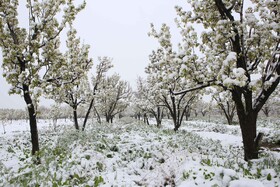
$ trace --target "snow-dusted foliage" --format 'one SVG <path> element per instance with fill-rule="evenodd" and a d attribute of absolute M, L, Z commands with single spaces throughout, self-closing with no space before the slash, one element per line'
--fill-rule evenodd
<path fill-rule="evenodd" d="M 184 90 L 174 94 L 182 94 L 191 91 L 207 87 L 216 85 L 230 91 L 237 108 L 237 113 L 244 140 L 245 159 L 249 160 L 257 157 L 256 128 L 256 122 L 258 113 L 279 83 L 280 79 L 280 31 L 279 22 L 280 16 L 279 11 L 280 5 L 279 1 L 268 0 L 252 1 L 248 2 L 241 0 L 234 1 L 228 0 L 189 0 L 188 2 L 192 9 L 191 11 L 186 11 L 181 7 L 176 7 L 178 18 L 176 20 L 182 39 L 177 53 L 170 52 L 174 50 L 171 43 L 171 35 L 168 26 L 164 24 L 158 33 L 152 25 L 151 35 L 158 39 L 160 45 L 168 51 L 171 51 L 160 61 L 167 61 L 172 59 L 183 67 L 177 71 L 189 81 L 185 81 Z M 172 77 L 174 70 L 167 74 Z"/>
<path fill-rule="evenodd" d="M 96 103 L 95 105 L 98 113 L 106 117 L 106 121 L 108 122 L 112 122 L 113 118 L 118 114 L 122 112 L 126 109 L 129 104 L 131 96 L 131 89 L 127 81 L 123 81 L 118 74 L 113 74 L 112 76 L 108 76 L 102 79 L 100 83 L 100 88 L 101 89 L 97 90 L 95 100 L 96 98 Z"/>
<path fill-rule="evenodd" d="M 97 123 L 90 124 L 85 132 L 73 130 L 71 121 L 58 120 L 56 133 L 49 125 L 50 121 L 40 120 L 42 147 L 40 153 L 42 165 L 34 165 L 31 157 L 28 153 L 30 148 L 27 138 L 30 134 L 26 131 L 28 124 L 23 121 L 16 121 L 12 124 L 6 123 L 7 131 L 5 135 L 0 127 L 1 140 L 0 150 L 0 186 L 122 186 L 177 186 L 181 187 L 198 186 L 215 186 L 219 187 L 230 186 L 245 186 L 272 187 L 279 186 L 280 168 L 280 153 L 264 148 L 261 154 L 262 158 L 249 162 L 243 161 L 242 142 L 238 126 L 217 125 L 216 123 L 210 123 L 193 121 L 185 122 L 177 133 L 172 130 L 172 121 L 164 120 L 160 129 L 142 124 L 130 118 L 122 119 L 111 124 L 105 123 L 101 125 Z M 279 127 L 279 119 L 278 126 L 273 127 L 277 123 L 263 124 L 269 136 L 268 141 L 277 134 Z"/>

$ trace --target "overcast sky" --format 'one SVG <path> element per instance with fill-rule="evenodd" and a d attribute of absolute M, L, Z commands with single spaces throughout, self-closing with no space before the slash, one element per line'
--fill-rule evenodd
<path fill-rule="evenodd" d="M 177 16 L 174 8 L 177 5 L 187 8 L 187 4 L 185 0 L 87 0 L 87 4 L 86 9 L 81 12 L 77 17 L 75 24 L 78 34 L 83 42 L 91 45 L 90 55 L 94 60 L 94 69 L 96 64 L 98 56 L 108 56 L 113 58 L 114 69 L 110 71 L 119 73 L 123 79 L 129 81 L 134 88 L 137 76 L 145 76 L 144 69 L 148 63 L 148 56 L 157 46 L 157 42 L 155 39 L 148 37 L 147 33 L 150 31 L 150 23 L 154 23 L 157 28 L 160 28 L 162 23 L 166 23 L 171 26 L 171 30 L 175 37 L 174 42 L 177 43 L 178 37 L 178 31 L 174 23 L 174 18 Z M 8 90 L 10 87 L 2 76 L 2 67 L 0 70 L 0 83 L 1 87 L 0 92 L 0 108 L 24 108 L 25 104 L 23 98 L 17 95 L 8 95 Z M 49 105 L 50 102 L 42 100 L 40 104 Z M 2 54 L 1 52 L 0 63 L 2 66 Z M 27 15 L 21 17 L 23 18 Z"/>

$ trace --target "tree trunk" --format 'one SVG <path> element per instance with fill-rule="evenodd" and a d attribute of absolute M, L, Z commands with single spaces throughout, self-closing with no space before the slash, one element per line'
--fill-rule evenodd
<path fill-rule="evenodd" d="M 157 115 L 156 119 L 157 123 L 157 127 L 160 128 L 161 126 L 161 124 L 163 116 L 163 109 L 161 109 L 158 105 L 157 110 Z"/>
<path fill-rule="evenodd" d="M 91 101 L 88 109 L 86 115 L 84 119 L 82 130 L 83 132 L 85 129 L 85 127 L 90 113 L 93 106 L 94 100 L 93 98 Z"/>
<path fill-rule="evenodd" d="M 157 112 L 155 116 L 157 124 L 157 127 L 160 128 L 161 126 L 162 119 L 163 113 L 160 109 L 160 107 L 157 107 Z"/>
<path fill-rule="evenodd" d="M 57 130 L 57 118 L 55 118 L 54 120 L 53 118 L 53 124 L 55 133 Z"/>
<path fill-rule="evenodd" d="M 145 113 L 144 112 L 143 119 L 144 123 L 147 123 L 145 124 L 150 125 L 148 118 L 148 115 Z"/>
<path fill-rule="evenodd" d="M 73 108 L 73 114 L 75 129 L 78 130 L 79 130 L 78 120 L 77 115 L 77 109 L 75 108 Z"/>
<path fill-rule="evenodd" d="M 110 119 L 109 115 L 105 115 L 106 121 L 108 123 L 110 123 Z"/>
<path fill-rule="evenodd" d="M 156 118 L 157 126 L 157 128 L 160 128 L 161 126 L 161 119 L 160 118 Z"/>
<path fill-rule="evenodd" d="M 3 119 L 2 122 L 3 130 L 4 134 L 6 134 L 4 121 Z"/>
<path fill-rule="evenodd" d="M 178 118 L 180 117 L 176 116 L 180 114 L 174 113 L 176 114 L 171 114 L 171 116 L 173 120 L 174 127 L 174 131 L 177 131 L 181 125 L 179 119 Z"/>
<path fill-rule="evenodd" d="M 233 119 L 233 117 L 226 115 L 227 120 L 228 124 L 228 125 L 232 125 Z"/>
<path fill-rule="evenodd" d="M 263 112 L 268 119 L 269 116 L 269 112 L 270 112 L 268 107 L 266 106 L 265 105 L 262 109 Z"/>
<path fill-rule="evenodd" d="M 29 117 L 30 130 L 31 134 L 32 151 L 32 155 L 35 155 L 39 150 L 39 146 L 38 133 L 37 124 L 35 108 L 30 95 L 29 91 L 29 87 L 27 85 L 23 85 L 23 87 L 24 99 L 27 105 Z"/>
<path fill-rule="evenodd" d="M 178 130 L 180 126 L 179 122 L 174 122 L 174 130 L 175 132 L 178 131 Z"/>
<path fill-rule="evenodd" d="M 243 94 L 241 89 L 239 88 L 235 88 L 237 89 L 232 91 L 232 97 L 235 103 L 238 118 L 242 134 L 242 137 L 244 149 L 244 160 L 247 161 L 258 158 L 258 142 L 256 142 L 256 138 L 257 130 L 256 125 L 258 113 L 258 111 L 252 109 L 252 92 L 248 91 Z"/>
<path fill-rule="evenodd" d="M 244 157 L 245 161 L 247 161 L 258 158 L 258 142 L 255 142 L 256 134 L 256 128 L 257 114 L 253 112 L 251 112 L 247 114 L 248 115 L 238 113 L 238 116 L 241 129 L 243 142 L 244 150 Z"/>
<path fill-rule="evenodd" d="M 187 106 L 185 113 L 185 117 L 186 121 L 188 121 L 190 116 L 191 109 L 188 107 Z"/>
<path fill-rule="evenodd" d="M 101 123 L 101 118 L 95 106 L 93 106 L 97 119 L 97 121 L 100 125 Z"/>

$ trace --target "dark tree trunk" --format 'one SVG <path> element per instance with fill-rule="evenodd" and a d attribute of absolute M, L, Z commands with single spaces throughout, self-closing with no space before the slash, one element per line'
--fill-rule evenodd
<path fill-rule="evenodd" d="M 199 116 L 198 115 L 198 113 L 195 109 L 194 111 L 195 117 Z"/>
<path fill-rule="evenodd" d="M 139 112 L 137 115 L 137 119 L 140 120 L 141 120 L 141 114 Z"/>
<path fill-rule="evenodd" d="M 163 109 L 161 109 L 158 105 L 157 108 L 156 112 L 154 111 L 151 113 L 153 114 L 155 118 L 157 123 L 157 127 L 160 128 L 161 126 L 163 115 Z"/>
<path fill-rule="evenodd" d="M 262 109 L 262 110 L 266 117 L 269 117 L 269 113 L 270 111 L 268 106 L 264 106 Z"/>
<path fill-rule="evenodd" d="M 97 119 L 97 121 L 100 125 L 101 123 L 101 118 L 95 106 L 93 106 Z"/>
<path fill-rule="evenodd" d="M 150 125 L 149 122 L 148 117 L 146 113 L 144 113 L 143 118 L 144 123 L 147 123 L 145 124 Z"/>
<path fill-rule="evenodd" d="M 39 144 L 38 135 L 37 122 L 36 117 L 35 108 L 30 95 L 29 91 L 29 87 L 27 85 L 23 85 L 23 87 L 24 99 L 27 105 L 29 117 L 30 130 L 31 134 L 32 151 L 32 155 L 35 155 L 39 150 Z"/>
<path fill-rule="evenodd" d="M 223 112 L 226 117 L 228 124 L 228 125 L 232 125 L 233 121 L 233 119 L 235 111 L 235 106 L 231 107 L 233 106 L 230 106 L 229 102 L 227 105 L 227 110 L 223 107 L 225 106 L 221 106 L 221 108 Z"/>
<path fill-rule="evenodd" d="M 190 116 L 191 109 L 188 107 L 187 106 L 185 113 L 185 117 L 186 121 L 188 121 Z"/>
<path fill-rule="evenodd" d="M 252 109 L 252 92 L 249 91 L 244 94 L 237 88 L 236 90 L 232 91 L 233 100 L 234 100 L 236 107 L 238 117 L 241 130 L 244 149 L 244 160 L 247 161 L 258 158 L 258 147 L 257 142 L 255 142 L 257 131 L 256 125 L 258 113 L 259 112 Z M 246 103 L 243 103 L 242 94 L 244 97 L 244 102 Z"/>
<path fill-rule="evenodd" d="M 94 100 L 93 98 L 91 101 L 88 109 L 86 115 L 84 119 L 82 130 L 83 132 L 85 130 L 86 124 L 90 113 L 93 106 Z"/>
<path fill-rule="evenodd" d="M 105 116 L 107 124 L 108 123 L 112 122 L 111 121 L 112 116 L 111 118 L 111 116 L 106 114 Z"/>
<path fill-rule="evenodd" d="M 147 117 L 146 121 L 147 125 L 150 125 L 149 120 Z"/>
<path fill-rule="evenodd" d="M 207 112 L 208 111 L 201 111 L 202 116 L 205 117 L 205 116 Z"/>
<path fill-rule="evenodd" d="M 171 103 L 170 105 L 165 96 L 164 97 L 164 101 L 168 109 L 174 124 L 174 131 L 177 131 L 181 125 L 182 123 L 183 118 L 185 114 L 187 107 L 189 107 L 191 103 L 194 99 L 195 98 L 194 96 L 190 97 L 190 99 L 186 102 L 182 108 L 181 105 L 182 105 L 181 102 L 182 102 L 184 97 L 186 94 L 181 95 L 181 97 L 176 101 L 175 96 L 171 94 L 170 95 Z"/>
<path fill-rule="evenodd" d="M 75 129 L 78 130 L 79 130 L 78 120 L 77 115 L 77 109 L 75 108 L 73 108 L 73 114 Z"/>
<path fill-rule="evenodd" d="M 256 133 L 256 128 L 257 114 L 256 114 L 252 112 L 246 115 L 242 114 L 238 114 L 240 126 L 241 128 L 243 142 L 244 150 L 244 158 L 247 162 L 248 161 L 252 159 L 257 159 L 258 157 L 258 146 L 256 141 L 255 143 Z"/>
<path fill-rule="evenodd" d="M 160 128 L 161 126 L 161 124 L 162 120 L 157 118 L 156 120 L 157 124 L 157 128 Z"/>
<path fill-rule="evenodd" d="M 233 121 L 233 118 L 227 115 L 226 116 L 228 124 L 228 125 L 232 125 Z"/>
<path fill-rule="evenodd" d="M 173 119 L 174 125 L 174 131 L 178 131 L 178 130 L 181 125 L 181 123 L 180 125 L 178 121 L 174 121 Z"/>
<path fill-rule="evenodd" d="M 55 118 L 54 120 L 53 118 L 53 124 L 55 133 L 57 130 L 57 118 Z"/>
<path fill-rule="evenodd" d="M 163 115 L 163 109 L 162 109 L 159 107 L 157 107 L 157 127 L 160 128 L 161 126 Z"/>

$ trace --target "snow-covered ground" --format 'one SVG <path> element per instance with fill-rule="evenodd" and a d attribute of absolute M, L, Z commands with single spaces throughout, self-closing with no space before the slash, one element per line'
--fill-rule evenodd
<path fill-rule="evenodd" d="M 178 186 L 182 187 L 197 186 L 216 186 L 245 187 L 280 186 L 280 153 L 265 148 L 260 155 L 260 159 L 248 163 L 243 160 L 242 140 L 240 134 L 239 126 L 228 126 L 220 124 L 197 121 L 185 122 L 179 131 L 175 134 L 171 121 L 165 120 L 161 130 L 130 118 L 124 118 L 113 124 L 99 124 L 91 121 L 85 132 L 76 132 L 71 121 L 59 120 L 57 131 L 53 130 L 52 121 L 40 120 L 38 125 L 41 150 L 39 154 L 41 161 L 41 165 L 34 165 L 30 153 L 30 138 L 29 127 L 27 121 L 1 122 L 0 139 L 0 186 L 131 186 Z M 279 128 L 272 123 L 268 125 L 260 125 L 259 130 L 266 133 L 267 139 L 279 136 Z"/>

